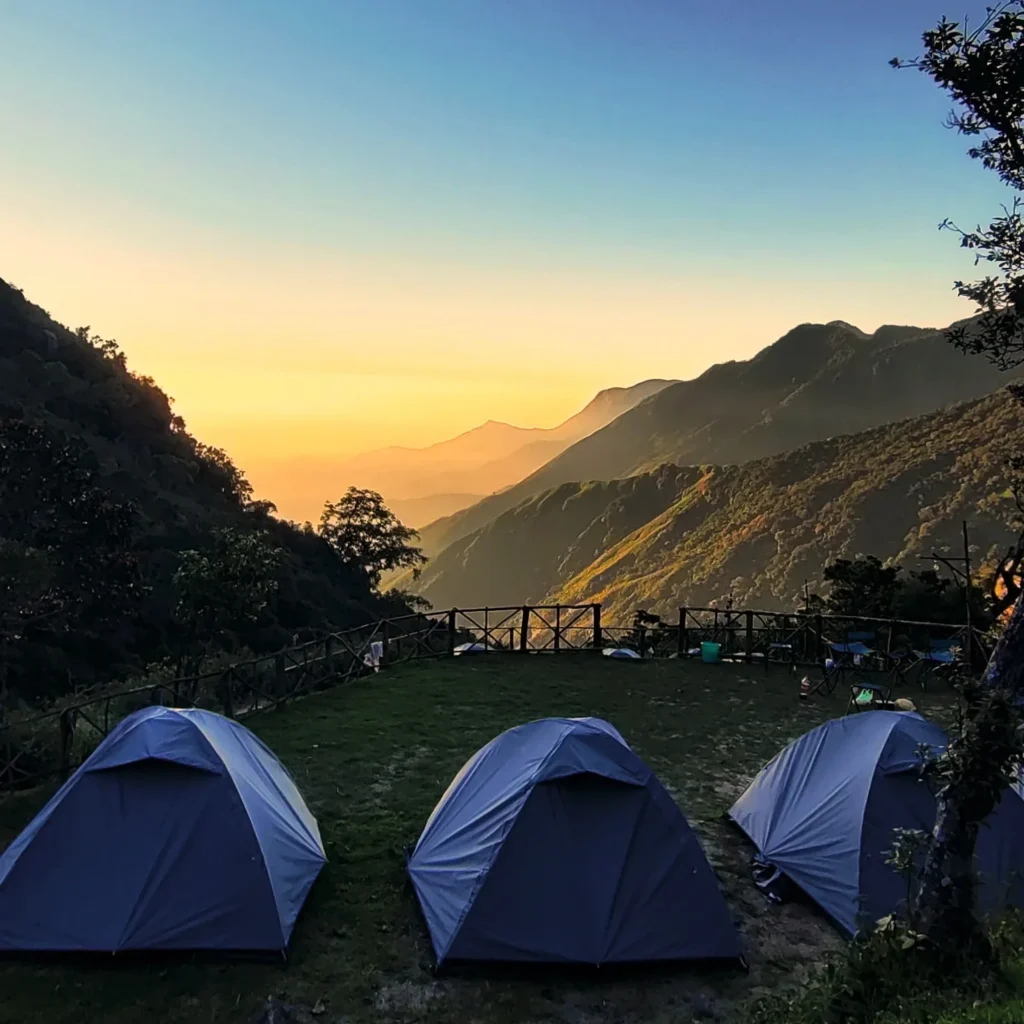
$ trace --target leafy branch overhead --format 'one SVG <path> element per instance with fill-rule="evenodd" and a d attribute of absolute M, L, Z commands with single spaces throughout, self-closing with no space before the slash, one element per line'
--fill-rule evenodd
<path fill-rule="evenodd" d="M 373 588 L 378 588 L 384 574 L 400 569 L 412 569 L 414 578 L 418 578 L 421 566 L 428 560 L 414 543 L 418 538 L 418 532 L 402 524 L 386 505 L 381 495 L 371 490 L 351 487 L 339 501 L 325 505 L 319 524 L 319 533 L 346 564 L 359 568 L 368 578 Z"/>
<path fill-rule="evenodd" d="M 924 55 L 910 62 L 893 60 L 895 67 L 915 67 L 931 77 L 956 103 L 948 126 L 979 141 L 967 151 L 1016 194 L 987 229 L 964 232 L 948 221 L 942 223 L 960 233 L 962 247 L 975 251 L 976 263 L 989 262 L 999 272 L 973 284 L 955 283 L 958 294 L 976 303 L 980 314 L 977 323 L 952 330 L 950 340 L 964 351 L 980 353 L 1002 368 L 1024 363 L 1024 227 L 1020 194 L 1024 189 L 1024 0 L 1008 0 L 990 8 L 978 29 L 944 20 L 923 35 Z M 979 954 L 978 967 L 984 964 L 988 952 L 975 910 L 974 852 L 979 830 L 1021 767 L 1021 701 L 1024 694 L 1024 604 L 1018 599 L 980 683 L 968 683 L 962 689 L 963 713 L 938 771 L 937 811 L 912 909 L 921 930 L 944 956 L 962 950 Z"/>
<path fill-rule="evenodd" d="M 1003 183 L 1017 193 L 1024 188 L 1024 2 L 1009 0 L 990 8 L 977 30 L 943 18 L 936 28 L 923 34 L 925 53 L 913 61 L 892 60 L 893 67 L 910 67 L 923 71 L 951 96 L 956 105 L 946 124 L 959 133 L 977 140 L 968 150 L 969 156 L 980 161 L 985 168 L 995 171 Z M 958 325 L 950 330 L 949 339 L 963 351 L 984 354 L 1001 368 L 1010 369 L 1024 363 L 1024 226 L 1021 197 L 1015 196 L 1003 205 L 1003 213 L 987 226 L 967 232 L 948 219 L 939 226 L 959 233 L 962 247 L 974 251 L 976 264 L 986 262 L 999 271 L 971 284 L 959 280 L 953 285 L 960 296 L 974 301 L 981 315 L 976 324 Z"/>

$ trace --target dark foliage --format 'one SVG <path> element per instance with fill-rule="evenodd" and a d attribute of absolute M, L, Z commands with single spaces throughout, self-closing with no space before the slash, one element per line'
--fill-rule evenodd
<path fill-rule="evenodd" d="M 1000 273 L 973 284 L 956 283 L 957 292 L 975 302 L 982 314 L 974 329 L 953 331 L 949 338 L 959 347 L 982 354 L 998 367 L 1015 366 L 1024 362 L 1024 245 L 1019 194 L 1024 188 L 1024 0 L 1008 0 L 988 9 L 986 18 L 976 30 L 943 19 L 936 28 L 923 34 L 924 54 L 908 64 L 930 76 L 957 104 L 947 123 L 958 132 L 980 140 L 968 152 L 1018 195 L 989 228 L 960 233 L 963 246 L 976 252 L 977 261 L 992 263 Z M 964 688 L 964 717 L 939 765 L 938 811 L 913 905 L 918 926 L 937 949 L 974 948 L 981 940 L 974 912 L 973 853 L 978 830 L 1021 765 L 1020 699 L 1024 691 L 1024 606 L 1018 601 L 992 656 L 981 685 Z"/>
<path fill-rule="evenodd" d="M 131 505 L 115 501 L 95 483 L 97 465 L 89 452 L 56 429 L 11 418 L 0 419 L 0 694 L 8 687 L 17 695 L 28 692 L 39 667 L 31 652 L 49 646 L 54 668 L 82 649 L 100 657 L 114 653 L 111 625 L 142 596 L 137 559 L 133 546 L 136 516 Z"/>
<path fill-rule="evenodd" d="M 204 659 L 214 650 L 226 647 L 230 641 L 231 632 L 240 630 L 257 620 L 267 607 L 278 586 L 276 575 L 280 565 L 281 553 L 262 531 L 225 528 L 214 531 L 212 546 L 206 551 L 188 550 L 181 553 L 172 581 L 175 602 L 174 613 L 181 635 L 178 675 L 199 674 Z"/>
<path fill-rule="evenodd" d="M 23 700 L 35 701 L 63 691 L 117 678 L 181 654 L 182 632 L 173 580 L 185 551 L 212 558 L 224 529 L 243 537 L 258 532 L 276 552 L 273 591 L 261 609 L 219 629 L 218 643 L 262 652 L 379 617 L 386 608 L 393 615 L 406 611 L 399 600 L 384 602 L 372 592 L 363 570 L 343 562 L 316 532 L 274 518 L 272 504 L 254 501 L 250 484 L 225 453 L 191 438 L 170 400 L 151 379 L 132 374 L 115 342 L 95 337 L 88 328 L 69 332 L 7 283 L 0 281 L 0 386 L 5 474 L 0 533 L 4 636 L 20 638 L 11 649 L 10 682 Z M 36 618 L 58 604 L 66 622 L 74 608 L 75 628 L 57 629 L 61 614 L 22 631 L 18 623 Z"/>
<path fill-rule="evenodd" d="M 419 575 L 419 568 L 428 560 L 412 542 L 419 536 L 416 531 L 403 525 L 388 508 L 380 494 L 372 490 L 350 487 L 339 501 L 326 504 L 320 520 L 319 532 L 344 563 L 363 572 L 372 588 L 378 589 L 383 574 L 400 569 L 411 569 L 415 580 Z"/>
<path fill-rule="evenodd" d="M 933 568 L 907 571 L 900 565 L 885 565 L 876 556 L 868 555 L 849 559 L 837 559 L 823 570 L 823 579 L 830 588 L 821 605 L 825 611 L 835 615 L 889 619 L 922 622 L 963 623 L 966 618 L 966 603 L 962 585 Z M 993 617 L 982 590 L 972 585 L 971 596 L 971 620 L 974 627 L 987 628 Z"/>
<path fill-rule="evenodd" d="M 985 20 L 977 29 L 945 19 L 923 35 L 925 53 L 909 63 L 894 58 L 892 65 L 918 68 L 934 80 L 957 104 L 946 124 L 960 133 L 978 141 L 967 152 L 1017 193 L 1024 189 L 1024 1 L 1012 0 L 988 8 Z M 999 272 L 972 283 L 955 282 L 957 293 L 975 302 L 982 314 L 975 326 L 958 325 L 950 333 L 951 340 L 965 351 L 984 354 L 1001 368 L 1017 367 L 1024 361 L 1024 222 L 1021 217 L 1021 198 L 1016 195 L 988 227 L 966 232 L 947 219 L 940 226 L 959 233 L 962 247 L 975 252 L 975 263 L 990 263 Z"/>

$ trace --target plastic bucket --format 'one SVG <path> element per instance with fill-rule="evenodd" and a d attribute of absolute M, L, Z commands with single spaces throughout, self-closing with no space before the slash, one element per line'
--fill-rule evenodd
<path fill-rule="evenodd" d="M 721 659 L 721 644 L 713 642 L 701 642 L 701 657 L 703 662 L 708 663 L 718 663 Z"/>

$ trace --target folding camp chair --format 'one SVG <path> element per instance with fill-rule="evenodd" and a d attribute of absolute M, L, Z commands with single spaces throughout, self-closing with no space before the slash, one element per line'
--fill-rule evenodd
<path fill-rule="evenodd" d="M 826 640 L 830 654 L 823 667 L 822 680 L 812 689 L 811 694 L 822 690 L 828 694 L 834 692 L 838 685 L 851 676 L 859 675 L 861 667 L 865 659 L 875 655 L 876 651 L 864 643 L 865 639 L 874 639 L 875 633 L 859 632 L 849 632 L 844 642 Z"/>
<path fill-rule="evenodd" d="M 931 641 L 926 651 L 914 651 L 920 667 L 917 681 L 923 691 L 927 688 L 927 684 L 930 678 L 952 675 L 961 650 L 959 636 L 936 641 Z"/>
<path fill-rule="evenodd" d="M 858 680 L 850 685 L 850 699 L 847 706 L 846 714 L 875 709 L 892 707 L 892 695 L 893 689 L 890 683 L 883 681 L 878 682 L 863 680 Z"/>
<path fill-rule="evenodd" d="M 769 664 L 787 665 L 790 674 L 795 674 L 797 666 L 794 639 L 800 631 L 799 627 L 791 628 L 787 625 L 785 619 L 781 617 L 775 620 L 775 624 L 769 628 L 763 649 L 760 654 L 767 675 Z"/>

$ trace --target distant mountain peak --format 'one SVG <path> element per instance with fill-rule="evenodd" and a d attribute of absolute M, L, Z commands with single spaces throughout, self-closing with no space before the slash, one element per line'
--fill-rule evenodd
<path fill-rule="evenodd" d="M 435 553 L 480 528 L 533 495 L 571 481 L 620 479 L 647 472 L 664 461 L 679 465 L 738 464 L 773 455 L 832 436 L 855 433 L 900 419 L 922 415 L 951 403 L 976 399 L 1000 386 L 1006 378 L 981 357 L 963 355 L 948 344 L 941 329 L 885 325 L 870 335 L 844 321 L 800 324 L 750 359 L 716 364 L 696 378 L 666 387 L 568 448 L 518 484 L 422 531 L 422 540 L 427 553 Z"/>
<path fill-rule="evenodd" d="M 824 326 L 831 327 L 836 327 L 845 329 L 864 338 L 870 337 L 868 334 L 859 328 L 843 320 L 838 319 L 836 320 L 830 321 Z"/>

